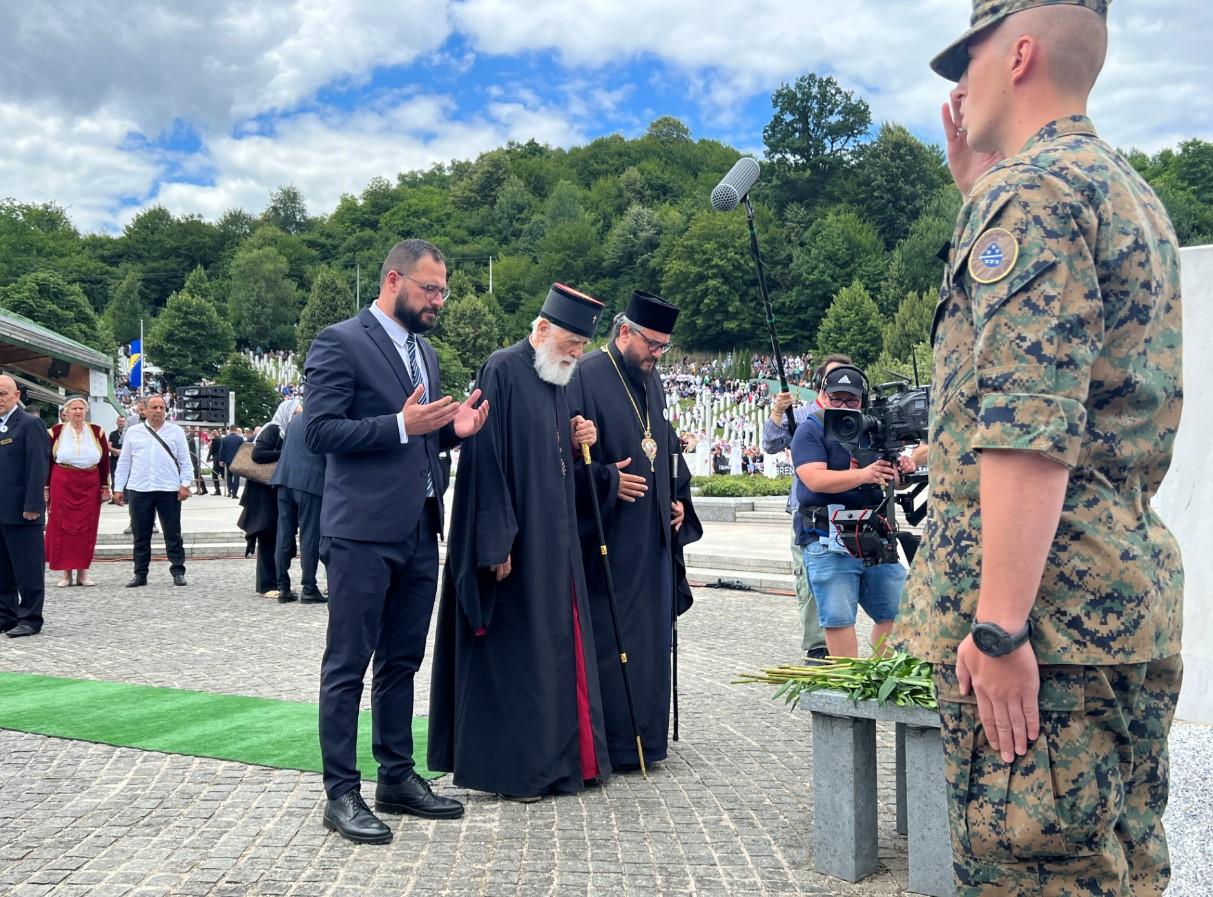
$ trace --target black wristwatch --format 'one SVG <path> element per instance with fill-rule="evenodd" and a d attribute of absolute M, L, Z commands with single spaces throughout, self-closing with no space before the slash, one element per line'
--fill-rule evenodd
<path fill-rule="evenodd" d="M 1031 622 L 1029 619 L 1020 630 L 1012 634 L 1007 633 L 1002 627 L 994 623 L 974 622 L 971 629 L 974 644 L 984 654 L 991 657 L 1001 657 L 1010 653 L 1029 640 L 1031 633 Z"/>

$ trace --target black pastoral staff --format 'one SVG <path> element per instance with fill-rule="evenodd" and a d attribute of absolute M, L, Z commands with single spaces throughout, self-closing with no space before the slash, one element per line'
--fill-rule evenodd
<path fill-rule="evenodd" d="M 379 811 L 435 818 L 456 818 L 464 812 L 460 802 L 435 795 L 415 770 L 412 735 L 413 677 L 422 660 L 437 586 L 437 534 L 441 532 L 446 479 L 438 457 L 440 450 L 476 433 L 489 415 L 487 402 L 475 407 L 477 392 L 462 404 L 442 395 L 436 351 L 419 334 L 431 329 L 448 295 L 444 257 L 431 243 L 406 239 L 392 248 L 383 263 L 378 300 L 353 318 L 327 328 L 314 339 L 306 361 L 308 396 L 302 425 L 308 448 L 327 457 L 322 510 L 320 551 L 328 572 L 329 602 L 327 642 L 321 668 L 319 730 L 326 795 L 325 826 L 356 842 L 385 843 L 392 831 L 370 811 L 360 794 L 357 743 L 359 708 L 367 666 L 374 662 L 371 702 L 373 752 L 379 768 L 375 804 Z"/>
<path fill-rule="evenodd" d="M 44 582 L 44 561 L 45 489 L 50 460 L 48 434 L 39 418 L 24 411 L 18 404 L 17 385 L 11 377 L 0 374 L 0 630 L 12 638 L 37 634 L 43 626 Z"/>
<path fill-rule="evenodd" d="M 530 337 L 491 355 L 476 380 L 495 412 L 481 434 L 461 448 L 434 652 L 428 763 L 432 770 L 453 772 L 454 784 L 524 800 L 582 790 L 587 781 L 606 779 L 610 772 L 595 656 L 595 638 L 577 535 L 574 463 L 576 444 L 592 441 L 593 425 L 571 417 L 565 387 L 603 309 L 599 302 L 561 285 L 553 285 Z"/>
<path fill-rule="evenodd" d="M 671 647 L 675 610 L 680 614 L 690 606 L 691 596 L 681 566 L 681 546 L 699 539 L 703 533 L 690 501 L 690 478 L 676 430 L 669 423 L 662 382 L 655 361 L 667 351 L 679 309 L 650 294 L 636 290 L 625 313 L 617 318 L 614 337 L 607 345 L 583 358 L 569 387 L 570 405 L 597 424 L 598 440 L 592 451 L 591 477 L 600 500 L 609 561 L 613 573 L 623 645 L 632 682 L 643 685 L 634 689 L 636 720 L 647 763 L 666 758 L 671 698 Z M 636 769 L 639 763 L 621 668 L 614 640 L 600 548 L 589 504 L 589 482 L 582 467 L 578 482 L 583 556 L 597 642 L 598 665 L 612 766 L 617 770 Z"/>

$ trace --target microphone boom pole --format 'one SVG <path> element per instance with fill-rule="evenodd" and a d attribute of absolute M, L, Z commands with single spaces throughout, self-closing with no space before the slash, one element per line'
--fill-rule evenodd
<path fill-rule="evenodd" d="M 776 332 L 773 310 L 765 277 L 765 267 L 760 252 L 755 224 L 753 208 L 748 193 L 741 199 L 745 208 L 750 240 L 750 249 L 755 265 L 770 339 L 777 370 L 781 391 L 785 392 L 789 391 L 781 349 Z M 790 405 L 786 411 L 787 422 L 790 434 L 795 434 L 796 428 L 793 409 Z"/>

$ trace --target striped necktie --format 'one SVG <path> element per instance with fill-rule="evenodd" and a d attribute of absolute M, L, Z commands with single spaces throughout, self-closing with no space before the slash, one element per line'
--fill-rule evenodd
<path fill-rule="evenodd" d="M 416 337 L 410 332 L 406 340 L 406 346 L 410 370 L 410 376 L 415 386 L 426 383 L 421 378 Z M 435 495 L 432 476 L 428 464 L 428 452 L 427 452 L 426 485 L 426 497 L 431 497 Z M 428 404 L 429 399 L 428 386 L 425 386 L 419 401 L 420 405 Z"/>

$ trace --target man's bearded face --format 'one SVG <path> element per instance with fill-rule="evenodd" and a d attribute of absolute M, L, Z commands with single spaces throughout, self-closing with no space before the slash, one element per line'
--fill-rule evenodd
<path fill-rule="evenodd" d="M 534 367 L 539 377 L 546 382 L 559 386 L 567 385 L 574 373 L 577 360 L 581 356 L 586 340 L 553 325 L 548 328 L 541 341 L 535 348 L 535 356 Z"/>

